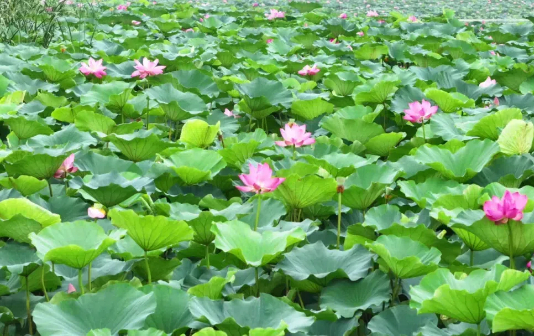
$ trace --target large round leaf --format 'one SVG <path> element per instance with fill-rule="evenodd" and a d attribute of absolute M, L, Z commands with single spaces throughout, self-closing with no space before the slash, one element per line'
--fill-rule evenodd
<path fill-rule="evenodd" d="M 315 204 L 331 200 L 335 193 L 337 185 L 334 179 L 330 178 L 326 179 L 321 178 L 315 175 L 311 175 L 304 177 L 300 177 L 297 175 L 290 175 L 275 191 L 275 196 L 283 201 L 290 209 L 302 209 Z"/>
<path fill-rule="evenodd" d="M 496 333 L 507 330 L 525 330 L 534 331 L 534 285 L 526 285 L 511 292 L 505 292 L 501 291 L 493 294 L 488 297 L 485 305 L 485 309 L 488 319 L 492 325 L 492 331 Z"/>
<path fill-rule="evenodd" d="M 217 153 L 218 152 L 196 148 L 176 153 L 172 155 L 165 162 L 180 178 L 186 185 L 193 185 L 211 179 L 224 168 L 226 164 L 221 156 Z"/>
<path fill-rule="evenodd" d="M 372 331 L 372 336 L 392 336 L 417 335 L 420 333 L 422 328 L 428 325 L 437 325 L 437 317 L 433 314 L 426 314 L 418 315 L 416 310 L 410 308 L 409 306 L 401 305 L 383 311 L 377 315 L 374 316 L 369 322 L 368 329 Z"/>

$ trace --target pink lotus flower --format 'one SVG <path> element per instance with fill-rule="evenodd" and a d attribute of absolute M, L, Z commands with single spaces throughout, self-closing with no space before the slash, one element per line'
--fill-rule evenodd
<path fill-rule="evenodd" d="M 74 164 L 75 154 L 72 154 L 68 156 L 57 170 L 54 175 L 54 178 L 64 178 L 66 177 L 68 173 L 73 173 L 79 170 L 77 169 L 79 168 L 75 167 L 74 168 Z"/>
<path fill-rule="evenodd" d="M 407 20 L 410 22 L 417 22 L 417 18 L 416 17 L 412 15 L 413 16 L 409 16 Z"/>
<path fill-rule="evenodd" d="M 281 183 L 285 181 L 285 178 L 272 178 L 272 171 L 268 163 L 264 163 L 256 166 L 249 164 L 249 174 L 240 174 L 239 177 L 246 186 L 236 186 L 237 189 L 244 192 L 253 192 L 262 194 L 268 192 L 274 191 Z"/>
<path fill-rule="evenodd" d="M 88 208 L 88 215 L 90 218 L 97 219 L 105 218 L 106 216 L 106 212 L 104 209 L 94 206 Z"/>
<path fill-rule="evenodd" d="M 252 4 L 253 7 L 257 7 L 259 4 L 256 2 Z"/>
<path fill-rule="evenodd" d="M 67 294 L 70 294 L 76 292 L 76 288 L 71 284 L 68 285 Z"/>
<path fill-rule="evenodd" d="M 320 70 L 315 64 L 311 67 L 307 65 L 302 69 L 298 71 L 298 74 L 303 76 L 307 76 L 306 75 L 312 76 L 320 72 Z"/>
<path fill-rule="evenodd" d="M 359 36 L 362 37 L 366 34 L 362 31 L 361 31 L 357 32 L 358 37 Z"/>
<path fill-rule="evenodd" d="M 346 19 L 348 17 L 346 13 L 343 13 L 339 15 L 339 18 L 344 19 Z"/>
<path fill-rule="evenodd" d="M 194 32 L 194 29 L 193 28 L 189 28 L 183 31 L 187 32 Z"/>
<path fill-rule="evenodd" d="M 78 69 L 86 76 L 93 75 L 99 79 L 107 75 L 106 71 L 105 73 L 106 67 L 102 65 L 103 60 L 101 59 L 97 61 L 90 57 L 87 64 L 84 62 L 81 63 L 81 67 Z"/>
<path fill-rule="evenodd" d="M 272 43 L 274 40 L 272 39 L 267 39 L 266 42 L 268 44 Z"/>
<path fill-rule="evenodd" d="M 226 108 L 224 112 L 225 115 L 229 117 L 239 118 L 241 117 L 237 114 L 233 112 L 233 111 Z"/>
<path fill-rule="evenodd" d="M 421 123 L 429 119 L 436 113 L 438 108 L 437 106 L 432 106 L 427 100 L 422 100 L 421 103 L 417 101 L 409 103 L 409 109 L 404 110 L 405 116 L 402 118 L 411 122 Z"/>
<path fill-rule="evenodd" d="M 285 12 L 279 11 L 276 9 L 272 9 L 271 8 L 270 13 L 266 13 L 265 16 L 266 16 L 268 20 L 273 20 L 277 18 L 284 18 L 285 16 Z"/>
<path fill-rule="evenodd" d="M 140 21 L 132 20 L 132 22 L 131 23 L 136 26 L 140 25 L 142 23 Z"/>
<path fill-rule="evenodd" d="M 122 10 L 124 11 L 128 9 L 128 5 L 119 5 L 117 6 L 117 10 L 120 10 L 118 11 Z"/>
<path fill-rule="evenodd" d="M 518 221 L 523 218 L 523 210 L 528 202 L 528 197 L 519 193 L 520 192 L 511 193 L 507 190 L 501 199 L 494 195 L 491 200 L 486 201 L 483 206 L 484 211 L 487 217 L 497 225 L 507 223 L 509 219 Z"/>
<path fill-rule="evenodd" d="M 488 78 L 483 82 L 479 84 L 479 87 L 486 88 L 496 84 L 497 83 L 496 80 L 490 78 L 490 77 L 486 77 Z"/>
<path fill-rule="evenodd" d="M 299 126 L 298 124 L 289 122 L 291 123 L 286 124 L 284 129 L 280 129 L 284 141 L 275 141 L 276 145 L 283 147 L 290 146 L 299 147 L 307 145 L 315 144 L 315 139 L 311 137 L 311 133 L 306 131 L 306 125 Z"/>
<path fill-rule="evenodd" d="M 386 22 L 387 21 L 381 19 L 377 21 L 379 24 L 382 24 Z"/>
<path fill-rule="evenodd" d="M 352 51 L 353 51 L 353 49 L 351 45 L 347 45 L 347 48 Z"/>
<path fill-rule="evenodd" d="M 495 106 L 499 106 L 500 105 L 500 101 L 499 101 L 498 97 L 495 97 L 493 101 L 493 102 Z"/>
<path fill-rule="evenodd" d="M 336 41 L 338 40 L 335 38 L 333 38 L 329 40 L 330 43 L 334 43 L 335 44 L 340 43 Z"/>
<path fill-rule="evenodd" d="M 378 17 L 379 15 L 377 11 L 371 10 L 367 12 L 366 16 L 369 17 Z"/>
<path fill-rule="evenodd" d="M 142 79 L 146 78 L 148 76 L 154 76 L 162 74 L 164 68 L 165 70 L 166 66 L 158 66 L 158 64 L 159 60 L 157 59 L 153 62 L 144 57 L 142 65 L 138 60 L 135 60 L 136 65 L 135 67 L 136 71 L 132 73 L 131 77 L 139 77 Z"/>

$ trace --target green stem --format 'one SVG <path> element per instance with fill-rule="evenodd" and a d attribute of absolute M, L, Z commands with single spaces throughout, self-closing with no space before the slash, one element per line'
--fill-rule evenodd
<path fill-rule="evenodd" d="M 206 252 L 205 250 L 206 256 L 207 268 L 210 269 L 210 265 L 209 252 L 209 245 L 206 245 Z"/>
<path fill-rule="evenodd" d="M 52 264 L 52 273 L 55 273 L 55 265 L 53 261 Z"/>
<path fill-rule="evenodd" d="M 341 223 L 341 218 L 342 200 L 342 193 L 338 193 L 338 213 L 337 232 L 337 248 L 340 249 L 340 241 Z"/>
<path fill-rule="evenodd" d="M 515 263 L 513 251 L 514 244 L 513 243 L 513 233 L 511 225 L 511 222 L 508 222 L 507 227 L 508 225 L 509 235 L 509 249 L 510 267 L 511 269 L 515 270 Z"/>
<path fill-rule="evenodd" d="M 146 200 L 142 197 L 138 198 L 141 200 L 144 205 L 148 210 L 152 215 L 153 213 L 153 212 L 152 208 Z"/>
<path fill-rule="evenodd" d="M 395 284 L 395 286 L 393 290 L 392 297 L 391 306 L 394 306 L 397 298 L 398 297 L 401 285 L 401 281 L 400 278 L 395 278 L 394 282 Z"/>
<path fill-rule="evenodd" d="M 27 320 L 29 328 L 29 334 L 32 335 L 33 335 L 33 327 L 31 311 L 30 303 L 30 299 L 29 280 L 27 275 L 26 278 L 26 308 L 27 312 L 28 320 Z"/>
<path fill-rule="evenodd" d="M 258 267 L 256 267 L 255 270 L 255 279 L 256 293 L 256 297 L 259 297 L 260 293 L 259 280 L 259 274 Z"/>
<path fill-rule="evenodd" d="M 92 280 L 91 273 L 92 263 L 89 263 L 88 268 L 88 289 L 90 293 L 92 289 L 92 283 L 91 285 Z"/>
<path fill-rule="evenodd" d="M 426 137 L 425 128 L 424 119 L 422 123 L 422 127 L 423 135 L 424 143 L 426 143 Z"/>
<path fill-rule="evenodd" d="M 50 181 L 48 181 L 48 184 L 50 197 L 53 197 L 53 193 L 52 188 Z"/>
<path fill-rule="evenodd" d="M 83 271 L 84 270 L 80 269 L 78 271 L 78 283 L 80 288 L 80 292 L 83 296 L 84 293 L 83 280 L 82 274 L 83 276 Z"/>
<path fill-rule="evenodd" d="M 292 158 L 295 162 L 296 158 L 296 147 L 294 144 L 293 149 L 293 154 Z"/>
<path fill-rule="evenodd" d="M 297 294 L 301 308 L 305 310 L 304 305 L 300 292 L 300 290 L 297 290 Z"/>
<path fill-rule="evenodd" d="M 146 251 L 144 252 L 145 266 L 147 271 L 148 283 L 149 284 L 151 284 L 151 271 L 149 265 L 147 252 Z"/>
<path fill-rule="evenodd" d="M 146 127 L 148 131 L 149 125 L 149 98 L 147 94 L 147 106 L 146 121 Z"/>
<path fill-rule="evenodd" d="M 43 263 L 42 268 L 41 277 L 41 281 L 42 289 L 44 293 L 45 297 L 48 303 L 50 301 L 49 298 L 45 285 L 45 263 Z"/>
<path fill-rule="evenodd" d="M 9 336 L 9 324 L 5 323 L 4 325 L 3 332 L 3 336 Z"/>
<path fill-rule="evenodd" d="M 261 206 L 261 202 L 262 198 L 260 193 L 258 196 L 258 203 L 256 216 L 254 228 L 254 231 L 257 231 L 258 226 L 259 222 Z"/>
<path fill-rule="evenodd" d="M 470 252 L 470 266 L 473 266 L 474 264 L 474 250 L 471 249 Z"/>
<path fill-rule="evenodd" d="M 477 336 L 481 336 L 481 325 L 480 322 L 477 326 Z"/>

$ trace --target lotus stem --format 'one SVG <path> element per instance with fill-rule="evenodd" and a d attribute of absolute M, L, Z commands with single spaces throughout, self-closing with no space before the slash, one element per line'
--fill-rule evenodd
<path fill-rule="evenodd" d="M 29 334 L 32 335 L 33 335 L 33 330 L 32 319 L 30 303 L 30 298 L 29 281 L 28 276 L 25 277 L 26 281 L 26 307 L 28 318 Z"/>
<path fill-rule="evenodd" d="M 470 266 L 472 267 L 474 264 L 474 250 L 470 249 Z"/>
<path fill-rule="evenodd" d="M 293 154 L 292 158 L 295 162 L 296 158 L 296 147 L 294 144 L 293 149 Z"/>
<path fill-rule="evenodd" d="M 49 298 L 46 288 L 45 283 L 45 265 L 46 265 L 43 261 L 41 276 L 41 281 L 42 289 L 44 293 L 45 297 L 48 303 L 50 301 Z"/>
<path fill-rule="evenodd" d="M 508 226 L 509 234 L 509 252 L 510 264 L 510 268 L 513 270 L 515 270 L 515 263 L 513 251 L 513 245 L 514 247 L 513 240 L 513 231 L 511 226 L 511 222 L 510 222 L 506 225 Z"/>
<path fill-rule="evenodd" d="M 149 98 L 147 94 L 147 104 L 146 121 L 146 128 L 148 131 L 149 125 Z M 148 85 L 147 86 L 148 88 Z"/>
<path fill-rule="evenodd" d="M 5 323 L 4 325 L 3 332 L 3 336 L 9 336 L 9 324 Z"/>
<path fill-rule="evenodd" d="M 52 187 L 50 181 L 48 181 L 48 184 L 50 197 L 53 197 L 53 192 Z"/>
<path fill-rule="evenodd" d="M 91 273 L 92 263 L 89 263 L 88 268 L 88 289 L 90 293 L 92 289 L 92 283 L 91 285 L 92 280 Z"/>
<path fill-rule="evenodd" d="M 297 290 L 297 294 L 301 308 L 305 310 L 304 305 L 300 292 L 300 290 Z"/>
<path fill-rule="evenodd" d="M 482 324 L 478 323 L 477 328 L 477 336 L 481 336 L 481 325 Z"/>
<path fill-rule="evenodd" d="M 392 308 L 395 304 L 397 297 L 398 297 L 401 286 L 401 279 L 397 277 L 396 276 L 394 281 L 395 285 L 392 294 L 391 306 Z"/>
<path fill-rule="evenodd" d="M 342 200 L 342 193 L 338 193 L 338 212 L 337 231 L 337 248 L 340 249 L 340 242 L 341 224 L 341 218 Z"/>
<path fill-rule="evenodd" d="M 206 256 L 207 268 L 210 269 L 210 265 L 209 252 L 209 245 L 206 245 L 206 252 L 205 250 Z"/>
<path fill-rule="evenodd" d="M 83 296 L 84 293 L 83 280 L 83 270 L 81 267 L 78 271 L 78 283 L 80 288 L 80 292 Z"/>
<path fill-rule="evenodd" d="M 426 143 L 426 139 L 425 126 L 424 119 L 422 123 L 422 128 L 424 143 Z"/>
<path fill-rule="evenodd" d="M 259 222 L 261 207 L 261 199 L 262 201 L 261 193 L 258 197 L 258 203 L 255 222 L 254 229 L 254 231 L 257 231 L 258 226 Z"/>
<path fill-rule="evenodd" d="M 258 267 L 255 267 L 255 281 L 256 293 L 256 297 L 259 297 L 260 295 L 259 278 L 259 274 Z"/>
<path fill-rule="evenodd" d="M 151 284 L 151 271 L 149 265 L 147 251 L 144 252 L 145 266 L 147 271 L 148 283 L 149 284 Z"/>

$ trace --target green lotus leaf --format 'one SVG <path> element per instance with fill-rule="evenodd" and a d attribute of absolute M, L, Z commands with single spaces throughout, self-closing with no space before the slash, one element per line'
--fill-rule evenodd
<path fill-rule="evenodd" d="M 511 292 L 502 291 L 494 293 L 487 298 L 484 309 L 487 315 L 487 319 L 491 322 L 493 333 L 509 330 L 523 330 L 534 331 L 534 285 L 525 285 Z"/>
<path fill-rule="evenodd" d="M 295 248 L 290 252 L 285 254 L 283 260 L 277 264 L 277 269 L 281 269 L 285 274 L 299 281 L 310 279 L 315 282 L 320 284 L 325 285 L 333 279 L 340 278 L 348 278 L 353 281 L 359 280 L 367 275 L 368 271 L 372 264 L 372 254 L 360 245 L 356 246 L 347 251 L 331 250 L 327 249 L 323 243 L 319 241 L 315 243 L 306 245 L 301 248 Z"/>
<path fill-rule="evenodd" d="M 140 291 L 146 294 L 152 293 L 156 300 L 156 308 L 155 312 L 147 317 L 144 324 L 144 328 L 153 328 L 161 330 L 167 334 L 171 334 L 174 332 L 183 332 L 188 328 L 190 323 L 194 321 L 188 306 L 189 296 L 185 291 L 164 285 L 149 285 L 141 288 Z"/>
<path fill-rule="evenodd" d="M 388 46 L 383 44 L 374 44 L 368 43 L 370 44 L 364 44 L 360 47 L 354 50 L 354 54 L 357 59 L 366 60 L 375 60 L 388 53 Z"/>
<path fill-rule="evenodd" d="M 84 183 L 81 179 L 72 179 L 70 187 L 76 189 L 80 189 L 98 202 L 107 207 L 110 207 L 121 203 L 135 194 L 147 189 L 151 189 L 151 179 L 147 177 L 136 178 L 129 180 L 114 171 L 110 173 L 97 175 L 92 176 L 89 181 Z"/>
<path fill-rule="evenodd" d="M 522 114 L 520 109 L 516 108 L 507 108 L 498 111 L 494 113 L 489 114 L 481 119 L 475 124 L 471 130 L 467 132 L 467 135 L 477 136 L 483 139 L 487 138 L 496 141 L 499 137 L 499 129 L 504 128 L 510 121 L 515 119 L 522 120 Z"/>
<path fill-rule="evenodd" d="M 382 235 L 376 241 L 371 244 L 366 244 L 369 249 L 381 257 L 395 276 L 402 279 L 411 278 L 424 275 L 437 269 L 441 258 L 441 252 L 437 249 L 433 247 L 429 248 L 423 244 L 406 237 L 401 237 Z"/>
<path fill-rule="evenodd" d="M 74 222 L 58 223 L 45 228 L 37 234 L 32 232 L 29 236 L 33 245 L 36 247 L 38 255 L 44 262 L 51 261 L 58 264 L 64 264 L 70 267 L 80 269 L 88 265 L 109 247 L 119 238 L 117 232 L 112 236 L 108 236 L 100 226 L 94 222 L 80 221 Z"/>
<path fill-rule="evenodd" d="M 151 281 L 164 281 L 169 279 L 172 273 L 182 262 L 177 258 L 167 259 L 160 258 L 155 252 L 155 256 L 149 256 L 148 259 L 149 268 L 151 273 Z M 148 280 L 148 275 L 145 260 L 138 260 L 133 266 L 133 270 L 136 275 L 140 276 L 143 280 Z"/>
<path fill-rule="evenodd" d="M 473 178 L 473 182 L 481 186 L 486 186 L 492 183 L 497 182 L 502 185 L 509 188 L 519 188 L 523 181 L 534 174 L 534 170 L 532 166 L 534 159 L 529 153 L 521 156 L 502 157 L 495 159 L 490 165 L 486 167 L 478 174 Z"/>
<path fill-rule="evenodd" d="M 430 178 L 421 183 L 417 183 L 413 180 L 399 181 L 398 184 L 405 196 L 416 202 L 419 207 L 424 208 L 428 205 L 432 205 L 441 195 L 445 194 L 454 195 L 461 194 L 466 187 L 453 180 L 444 180 L 436 178 Z"/>
<path fill-rule="evenodd" d="M 116 127 L 116 123 L 110 118 L 102 114 L 95 113 L 91 111 L 85 111 L 84 113 L 80 113 L 75 116 L 75 124 L 78 129 L 82 131 L 89 132 L 97 132 L 102 133 L 106 135 L 112 134 Z"/>
<path fill-rule="evenodd" d="M 355 88 L 356 88 L 360 81 L 355 73 L 349 72 L 336 72 L 338 73 L 329 76 L 323 80 L 326 87 L 333 91 L 333 95 L 344 96 L 348 96 L 352 94 Z"/>
<path fill-rule="evenodd" d="M 380 156 L 388 156 L 391 151 L 406 135 L 406 133 L 396 133 L 392 132 L 390 133 L 386 133 L 378 135 L 369 139 L 369 141 L 364 144 L 366 148 L 366 152 L 372 154 Z"/>
<path fill-rule="evenodd" d="M 106 156 L 90 151 L 76 153 L 76 166 L 80 171 L 89 172 L 93 175 L 99 175 L 111 173 L 113 171 L 121 173 L 125 172 L 129 172 L 141 175 L 145 174 L 148 170 L 143 169 L 142 163 L 137 164 L 127 160 L 124 160 L 114 156 Z"/>
<path fill-rule="evenodd" d="M 181 141 L 193 147 L 205 148 L 212 144 L 219 131 L 220 127 L 220 121 L 215 125 L 210 125 L 204 121 L 197 119 L 187 121 L 183 128 L 181 133 L 180 140 Z"/>
<path fill-rule="evenodd" d="M 177 79 L 181 86 L 185 87 L 187 89 L 200 94 L 210 96 L 210 97 L 218 94 L 219 90 L 215 82 L 211 77 L 210 73 L 196 69 L 192 70 L 182 70 L 172 73 L 173 77 Z"/>
<path fill-rule="evenodd" d="M 309 175 L 305 177 L 301 177 L 293 174 L 286 178 L 286 179 L 274 192 L 275 197 L 281 200 L 291 209 L 302 209 L 315 204 L 331 200 L 336 192 L 337 185 L 334 179 L 330 178 L 324 179 L 314 175 Z"/>
<path fill-rule="evenodd" d="M 534 252 L 534 225 L 534 220 L 531 213 L 526 214 L 522 222 L 510 220 L 507 224 L 501 225 L 497 225 L 486 217 L 482 210 L 466 210 L 457 215 L 451 222 L 449 226 L 458 231 L 457 229 L 464 230 L 479 238 L 483 242 L 493 248 L 505 255 L 509 255 L 512 253 L 516 256 Z M 511 246 L 509 241 L 510 231 L 512 232 L 513 242 Z"/>
<path fill-rule="evenodd" d="M 206 150 L 195 148 L 176 153 L 170 156 L 168 160 L 165 160 L 166 165 L 170 167 L 186 185 L 194 185 L 211 179 L 221 171 L 226 165 L 226 164 L 221 155 L 219 155 L 216 151 Z"/>
<path fill-rule="evenodd" d="M 49 107 L 58 108 L 62 107 L 68 104 L 68 101 L 66 97 L 60 96 L 59 97 L 51 93 L 47 92 L 40 92 L 34 99 L 40 102 L 45 106 Z"/>
<path fill-rule="evenodd" d="M 96 104 L 107 105 L 111 108 L 115 108 L 115 111 L 120 111 L 122 107 L 124 107 L 131 96 L 132 85 L 133 84 L 119 81 L 115 81 L 111 83 L 92 85 L 89 91 L 84 94 L 80 97 L 80 104 L 92 106 Z"/>
<path fill-rule="evenodd" d="M 34 95 L 40 90 L 51 92 L 59 91 L 59 85 L 49 83 L 45 81 L 37 79 L 33 79 L 30 77 L 25 75 L 20 72 L 14 71 L 9 71 L 2 74 L 11 81 L 8 86 L 9 91 L 26 91 L 32 95 Z"/>
<path fill-rule="evenodd" d="M 37 135 L 42 134 L 49 135 L 53 133 L 52 129 L 41 121 L 39 119 L 35 120 L 28 119 L 24 117 L 20 116 L 21 117 L 16 117 L 5 119 L 4 118 L 4 122 L 19 139 L 28 139 Z"/>
<path fill-rule="evenodd" d="M 204 328 L 192 335 L 195 336 L 227 336 L 227 334 L 225 332 L 217 330 L 215 330 L 212 328 Z"/>
<path fill-rule="evenodd" d="M 355 173 L 349 176 L 345 182 L 345 190 L 342 196 L 342 201 L 343 205 L 361 210 L 364 210 L 371 206 L 376 199 L 383 193 L 386 187 L 395 181 L 399 174 L 398 171 L 390 166 L 386 165 L 371 164 L 357 169 Z"/>
<path fill-rule="evenodd" d="M 212 325 L 217 325 L 218 329 L 225 330 L 230 327 L 233 331 L 235 327 L 250 328 L 250 329 L 261 328 L 279 328 L 285 324 L 290 332 L 306 331 L 309 326 L 313 323 L 313 318 L 307 316 L 303 313 L 296 310 L 291 306 L 279 299 L 268 294 L 262 293 L 259 298 L 253 298 L 246 300 L 235 299 L 230 301 L 213 301 L 207 298 L 195 298 L 191 299 L 190 306 L 191 312 L 195 318 L 208 321 Z"/>
<path fill-rule="evenodd" d="M 187 92 L 182 92 L 173 87 L 171 84 L 163 84 L 149 89 L 145 92 L 150 98 L 158 102 L 169 118 L 174 121 L 187 119 L 193 116 L 201 113 L 207 110 L 206 105 L 203 100 L 193 93 Z"/>
<path fill-rule="evenodd" d="M 254 140 L 250 140 L 250 142 L 243 142 L 231 144 L 224 148 L 219 150 L 219 154 L 223 157 L 225 162 L 234 167 L 240 169 L 247 160 L 253 157 L 257 150 L 260 145 L 260 143 Z"/>
<path fill-rule="evenodd" d="M 449 93 L 448 92 L 432 88 L 425 90 L 425 96 L 432 100 L 439 106 L 441 110 L 447 113 L 454 112 L 461 108 L 473 108 L 475 105 L 475 101 L 462 94 L 457 92 Z"/>
<path fill-rule="evenodd" d="M 320 126 L 336 136 L 353 142 L 357 141 L 364 144 L 374 137 L 384 133 L 384 131 L 382 127 L 376 123 L 364 121 L 363 119 L 348 119 L 341 117 L 338 113 L 322 118 Z"/>
<path fill-rule="evenodd" d="M 43 272 L 42 265 L 35 269 L 32 273 L 27 276 L 27 281 L 25 277 L 20 278 L 22 288 L 26 288 L 26 280 L 28 283 L 28 288 L 31 292 L 38 291 L 43 289 L 43 281 L 46 289 L 51 291 L 56 289 L 61 286 L 61 282 L 60 278 L 55 273 L 51 272 L 51 267 L 45 264 L 45 272 L 43 278 Z"/>
<path fill-rule="evenodd" d="M 112 142 L 121 152 L 124 155 L 129 159 L 135 162 L 139 162 L 153 158 L 156 154 L 173 145 L 171 143 L 164 141 L 152 131 L 141 130 L 135 133 L 122 135 L 112 134 L 106 137 L 105 139 Z"/>
<path fill-rule="evenodd" d="M 515 67 L 507 71 L 496 71 L 492 77 L 497 80 L 498 83 L 503 86 L 506 86 L 515 91 L 520 91 L 520 87 L 528 78 L 532 76 L 531 72 L 529 73 L 522 69 Z M 491 33 L 495 33 L 496 37 L 500 35 L 501 32 L 495 31 Z"/>
<path fill-rule="evenodd" d="M 397 86 L 400 82 L 397 80 L 381 80 L 375 83 L 371 82 L 357 87 L 354 92 L 354 99 L 356 104 L 375 103 L 383 103 L 387 100 L 391 98 L 398 88 Z"/>
<path fill-rule="evenodd" d="M 320 307 L 326 309 L 328 308 L 333 310 L 343 317 L 351 319 L 358 310 L 365 310 L 372 307 L 378 306 L 390 299 L 390 291 L 389 280 L 386 274 L 380 271 L 375 271 L 363 279 L 356 282 L 352 282 L 348 280 L 340 280 L 324 288 L 321 294 L 320 301 Z"/>
<path fill-rule="evenodd" d="M 235 86 L 243 98 L 239 103 L 240 109 L 258 119 L 266 117 L 279 109 L 278 105 L 291 103 L 292 99 L 292 96 L 290 91 L 284 88 L 283 84 L 278 81 L 274 81 L 261 77 L 253 79 L 250 83 L 242 84 L 236 84 Z"/>
<path fill-rule="evenodd" d="M 42 227 L 46 227 L 61 222 L 60 216 L 51 212 L 28 200 L 23 198 L 11 198 L 0 202 L 0 236 L 4 237 L 8 237 L 20 242 L 29 242 L 28 234 L 31 232 L 36 232 L 40 231 Z"/>
<path fill-rule="evenodd" d="M 225 221 L 225 218 L 221 216 L 216 216 L 209 212 L 201 212 L 199 217 L 192 220 L 188 222 L 189 226 L 193 229 L 194 233 L 193 240 L 201 244 L 206 245 L 210 244 L 214 240 L 216 236 L 211 230 L 212 224 L 215 222 Z"/>
<path fill-rule="evenodd" d="M 507 291 L 530 277 L 529 273 L 509 269 L 501 265 L 496 265 L 491 271 L 476 270 L 468 274 L 453 274 L 447 269 L 439 269 L 426 275 L 417 286 L 411 287 L 410 294 L 411 298 L 410 307 L 417 309 L 419 314 L 426 313 L 435 313 L 445 315 L 463 322 L 477 324 L 481 322 L 485 316 L 484 305 L 488 296 L 498 291 Z"/>
<path fill-rule="evenodd" d="M 129 236 L 145 251 L 151 251 L 175 245 L 182 241 L 192 240 L 193 236 L 193 230 L 188 226 L 186 222 L 173 220 L 163 216 L 143 216 L 136 214 L 133 210 L 122 211 L 113 209 L 109 212 L 113 225 L 127 230 Z"/>
<path fill-rule="evenodd" d="M 379 158 L 373 155 L 369 155 L 365 158 L 352 153 L 348 153 L 344 154 L 335 152 L 323 155 L 319 152 L 321 143 L 315 146 L 315 151 L 305 157 L 306 160 L 316 166 L 319 166 L 327 171 L 331 175 L 334 177 L 345 177 L 355 172 L 359 168 L 374 163 Z"/>
<path fill-rule="evenodd" d="M 483 188 L 477 185 L 468 185 L 460 195 L 449 195 L 448 194 L 440 196 L 433 204 L 431 212 L 431 216 L 443 223 L 448 224 L 452 218 L 463 210 L 472 209 L 479 209 L 479 199 L 481 196 Z"/>
<path fill-rule="evenodd" d="M 60 82 L 67 78 L 72 78 L 75 72 L 72 66 L 68 61 L 61 59 L 49 56 L 45 56 L 40 59 L 38 67 L 42 70 L 45 75 L 47 79 L 53 82 Z"/>
<path fill-rule="evenodd" d="M 10 273 L 23 276 L 28 276 L 39 267 L 40 261 L 34 250 L 27 245 L 16 243 L 8 243 L 0 249 L 0 267 L 3 268 L 5 267 Z"/>
<path fill-rule="evenodd" d="M 130 336 L 165 336 L 168 335 L 164 332 L 160 330 L 158 330 L 154 328 L 148 328 L 150 329 L 142 330 L 129 330 L 127 335 Z"/>
<path fill-rule="evenodd" d="M 499 150 L 499 145 L 491 140 L 486 139 L 484 140 L 473 140 L 468 142 L 462 147 L 454 151 L 439 147 L 426 145 L 418 148 L 414 156 L 417 161 L 426 165 L 441 173 L 444 177 L 461 182 L 466 181 L 473 177 L 484 168 L 484 167 Z"/>
<path fill-rule="evenodd" d="M 82 148 L 97 145 L 98 141 L 91 135 L 87 133 L 79 131 L 74 125 L 69 125 L 51 135 L 38 135 L 28 140 L 27 144 L 35 148 L 49 147 L 50 148 L 62 148 L 66 151 L 71 151 L 78 150 Z"/>
<path fill-rule="evenodd" d="M 306 120 L 311 120 L 323 114 L 329 114 L 333 112 L 334 105 L 318 97 L 314 99 L 308 100 L 296 100 L 292 102 L 291 109 L 292 113 L 296 115 L 300 116 Z"/>
<path fill-rule="evenodd" d="M 501 152 L 507 155 L 520 155 L 529 153 L 534 139 L 534 125 L 530 122 L 526 122 L 522 120 L 512 119 L 502 131 L 497 141 L 499 145 Z"/>
<path fill-rule="evenodd" d="M 110 330 L 109 335 L 118 335 L 120 330 L 137 329 L 142 328 L 147 318 L 156 311 L 156 299 L 154 294 L 146 294 L 127 284 L 113 284 L 96 293 L 86 294 L 75 300 L 69 300 L 63 301 L 58 304 L 46 303 L 38 304 L 33 313 L 34 320 L 40 335 L 47 336 L 57 335 L 74 336 L 85 335 L 94 329 L 102 329 L 106 328 Z"/>
<path fill-rule="evenodd" d="M 256 267 L 264 265 L 268 263 L 282 253 L 286 248 L 295 244 L 301 241 L 305 238 L 305 233 L 299 228 L 295 228 L 291 230 L 278 232 L 272 231 L 265 231 L 261 233 L 253 231 L 248 224 L 235 220 L 223 223 L 214 223 L 211 228 L 216 237 L 214 242 L 216 247 L 225 252 L 231 253 L 247 264 Z"/>
<path fill-rule="evenodd" d="M 205 283 L 199 284 L 188 289 L 187 293 L 192 295 L 196 297 L 205 297 L 209 298 L 213 300 L 218 300 L 223 298 L 222 292 L 226 284 L 234 281 L 236 271 L 228 271 L 226 278 L 221 277 L 217 276 L 212 277 L 209 281 Z"/>
<path fill-rule="evenodd" d="M 40 180 L 34 177 L 22 175 L 16 178 L 8 177 L 0 180 L 0 185 L 7 189 L 11 188 L 15 189 L 25 196 L 28 196 L 37 192 L 47 187 L 47 182 L 43 180 Z"/>
<path fill-rule="evenodd" d="M 52 150 L 48 151 L 43 151 L 43 153 L 34 153 L 23 151 L 15 151 L 5 158 L 3 162 L 6 171 L 9 175 L 14 177 L 16 176 L 25 175 L 32 176 L 38 179 L 48 179 L 52 177 L 68 155 L 63 153 L 63 151 Z"/>
<path fill-rule="evenodd" d="M 369 321 L 368 329 L 372 331 L 372 336 L 391 336 L 416 335 L 420 334 L 422 328 L 428 325 L 437 325 L 437 317 L 433 314 L 426 314 L 418 315 L 417 311 L 405 305 L 401 305 L 387 309 L 376 315 Z"/>

